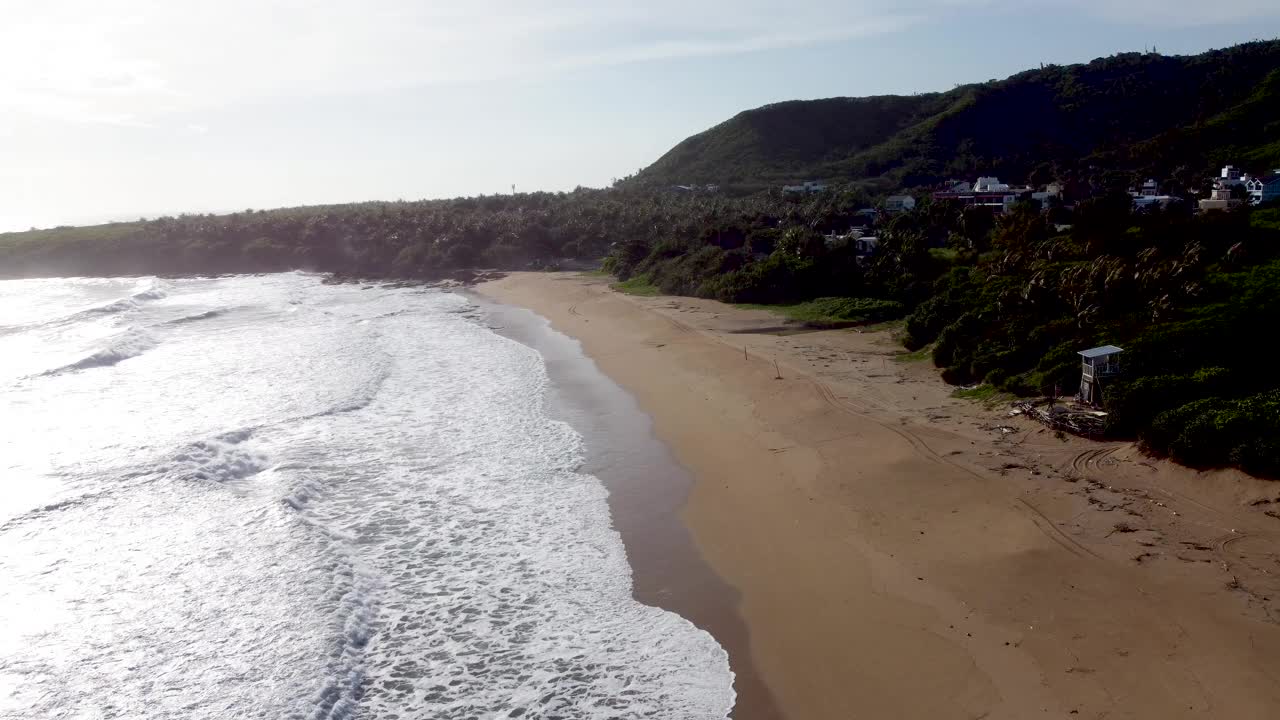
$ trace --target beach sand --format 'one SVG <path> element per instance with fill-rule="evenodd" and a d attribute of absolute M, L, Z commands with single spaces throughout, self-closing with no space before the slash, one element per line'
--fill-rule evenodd
<path fill-rule="evenodd" d="M 537 312 L 570 337 L 653 418 L 654 431 L 695 479 L 682 514 L 698 552 L 731 590 L 707 589 L 715 599 L 693 620 L 721 638 L 746 683 L 735 718 L 1277 718 L 1280 708 L 1280 486 L 1229 471 L 1197 472 L 1145 457 L 1130 445 L 1064 438 L 1000 408 L 954 399 L 927 362 L 904 362 L 889 332 L 797 331 L 770 313 L 688 298 L 640 298 L 613 293 L 605 279 L 566 273 L 519 273 L 477 287 L 484 296 Z M 637 596 L 665 607 L 672 597 L 643 596 L 637 570 Z M 697 596 L 705 582 L 672 591 Z M 698 606 L 696 598 L 683 597 L 675 605 Z M 645 545 L 628 541 L 629 554 Z"/>

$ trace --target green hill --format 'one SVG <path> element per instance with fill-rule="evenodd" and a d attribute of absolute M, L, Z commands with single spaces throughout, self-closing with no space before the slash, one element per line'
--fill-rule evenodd
<path fill-rule="evenodd" d="M 1213 167 L 1231 162 L 1259 172 L 1280 166 L 1280 40 L 1249 43 L 1193 56 L 1128 53 L 1071 66 L 1049 66 L 1020 73 L 1004 80 L 963 86 L 945 93 L 782 102 L 750 110 L 682 142 L 628 182 L 642 186 L 713 182 L 748 189 L 812 179 L 861 184 L 879 190 L 927 185 L 950 179 L 994 174 L 1011 181 L 1058 178 L 1099 184 L 1110 173 L 1151 175 L 1191 184 Z"/>

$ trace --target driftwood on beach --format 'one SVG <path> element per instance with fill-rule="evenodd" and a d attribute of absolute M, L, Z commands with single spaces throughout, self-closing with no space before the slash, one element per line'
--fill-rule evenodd
<path fill-rule="evenodd" d="M 1059 430 L 1090 438 L 1098 438 L 1104 435 L 1106 413 L 1089 408 L 1063 404 L 1055 404 L 1050 398 L 1036 401 L 1020 401 L 1013 403 L 1014 409 L 1011 414 L 1029 417 L 1055 430 Z"/>

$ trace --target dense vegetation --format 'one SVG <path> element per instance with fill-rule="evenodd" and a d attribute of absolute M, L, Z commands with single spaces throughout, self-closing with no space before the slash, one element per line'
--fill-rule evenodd
<path fill-rule="evenodd" d="M 1120 437 L 1139 436 L 1150 448 L 1192 465 L 1237 465 L 1256 473 L 1280 475 L 1280 380 L 1271 371 L 1270 346 L 1263 330 L 1280 322 L 1280 208 L 1193 216 L 1181 208 L 1147 214 L 1130 214 L 1126 202 L 1104 198 L 1080 204 L 1070 232 L 1054 234 L 1038 212 L 1025 208 L 1000 222 L 992 235 L 992 250 L 950 270 L 935 281 L 932 297 L 919 304 L 906 322 L 910 349 L 932 343 L 932 356 L 950 382 L 984 382 L 1020 394 L 1073 393 L 1080 382 L 1080 349 L 1106 343 L 1123 346 L 1124 375 L 1104 390 L 1109 434 Z"/>
<path fill-rule="evenodd" d="M 1199 179 L 1202 168 L 1231 163 L 1266 169 L 1280 166 L 1280 42 L 1268 40 L 1187 57 L 1128 53 L 1071 66 L 1047 66 L 997 81 L 961 86 L 945 93 L 783 102 L 748 111 L 681 143 L 626 183 L 652 187 L 691 183 L 714 183 L 747 191 L 810 179 L 853 184 L 878 192 L 931 185 L 950 178 L 970 179 L 979 174 L 1043 182 L 1054 177 L 1072 187 L 1102 188 L 1117 183 L 1114 173 L 1134 173 L 1168 179 L 1184 187 Z"/>
<path fill-rule="evenodd" d="M 803 303 L 785 309 L 810 314 L 843 307 L 848 316 L 870 321 L 907 313 L 905 344 L 910 351 L 926 347 L 950 383 L 981 383 L 1020 395 L 1073 394 L 1081 381 L 1079 350 L 1108 343 L 1124 346 L 1125 375 L 1106 388 L 1107 431 L 1116 437 L 1140 437 L 1149 448 L 1193 465 L 1237 465 L 1258 474 L 1280 475 L 1280 377 L 1271 372 L 1266 329 L 1280 324 L 1280 207 L 1197 215 L 1185 204 L 1150 212 L 1134 212 L 1127 194 L 1091 198 L 1070 209 L 1021 203 L 1006 217 L 926 202 L 914 212 L 895 217 L 877 230 L 881 247 L 860 262 L 850 245 L 826 240 L 814 227 L 840 221 L 840 210 L 813 200 L 775 223 L 756 217 L 706 230 L 698 237 L 668 237 L 651 244 L 638 240 L 619 244 L 605 262 L 610 271 L 668 292 L 755 303 Z"/>

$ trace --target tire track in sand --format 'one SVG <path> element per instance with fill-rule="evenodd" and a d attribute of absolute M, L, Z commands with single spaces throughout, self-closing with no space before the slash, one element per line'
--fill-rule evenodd
<path fill-rule="evenodd" d="M 907 429 L 883 421 L 857 409 L 838 398 L 827 384 L 815 379 L 810 380 L 826 402 L 841 411 L 870 421 L 897 434 L 905 440 L 925 459 L 947 465 L 985 482 L 989 479 L 979 472 L 937 453 L 921 438 Z M 1100 556 L 1063 531 L 1039 509 L 1022 496 L 1015 499 L 1030 511 L 1032 523 L 1049 539 L 1070 553 L 1078 557 L 1090 557 L 1101 560 Z"/>

